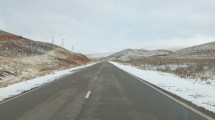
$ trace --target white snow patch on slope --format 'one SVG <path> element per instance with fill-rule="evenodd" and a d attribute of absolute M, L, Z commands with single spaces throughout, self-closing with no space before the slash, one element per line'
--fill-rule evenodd
<path fill-rule="evenodd" d="M 196 80 L 192 80 L 184 79 L 172 74 L 162 72 L 146 70 L 139 69 L 131 66 L 125 65 L 120 64 L 115 62 L 109 62 L 111 63 L 119 68 L 132 74 L 150 83 L 159 87 L 176 95 L 182 98 L 192 102 L 194 104 L 200 107 L 202 107 L 206 109 L 215 113 L 215 82 L 213 82 L 210 84 L 206 84 L 205 82 Z"/>
<path fill-rule="evenodd" d="M 0 101 L 2 101 L 13 96 L 19 95 L 20 94 L 24 92 L 40 86 L 53 81 L 64 76 L 72 73 L 78 70 L 91 66 L 95 64 L 98 64 L 96 63 L 91 63 L 93 64 L 89 64 L 68 69 L 60 71 L 55 72 L 51 74 L 49 74 L 45 76 L 40 77 L 30 80 L 21 82 L 8 86 L 4 88 L 0 88 Z"/>

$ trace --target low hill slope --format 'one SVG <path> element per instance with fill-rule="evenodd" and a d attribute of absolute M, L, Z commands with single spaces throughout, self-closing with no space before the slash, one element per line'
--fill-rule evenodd
<path fill-rule="evenodd" d="M 51 44 L 27 39 L 21 36 L 14 35 L 3 31 L 0 31 L 0 87 L 3 86 L 21 81 L 30 79 L 50 73 L 54 71 L 63 69 L 87 63 L 91 60 L 85 56 L 84 55 L 71 52 L 61 47 Z"/>
<path fill-rule="evenodd" d="M 173 53 L 168 55 L 168 57 L 183 58 L 214 58 L 215 56 L 215 42 L 212 42 L 204 44 L 191 47 L 179 50 Z"/>

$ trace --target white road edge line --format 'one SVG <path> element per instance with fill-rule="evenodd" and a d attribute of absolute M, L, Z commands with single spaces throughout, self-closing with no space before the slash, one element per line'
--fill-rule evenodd
<path fill-rule="evenodd" d="M 88 91 L 85 97 L 85 99 L 88 99 L 91 93 L 91 91 Z"/>
<path fill-rule="evenodd" d="M 142 79 L 124 70 L 116 66 L 118 68 L 121 70 L 122 70 L 127 73 L 131 76 L 135 78 L 139 81 L 143 83 L 152 88 L 158 92 L 164 95 L 173 100 L 181 105 L 194 112 L 205 118 L 209 120 L 215 120 L 215 119 L 211 117 L 196 109 L 181 101 L 166 93 L 162 91 L 157 88 L 146 82 Z"/>

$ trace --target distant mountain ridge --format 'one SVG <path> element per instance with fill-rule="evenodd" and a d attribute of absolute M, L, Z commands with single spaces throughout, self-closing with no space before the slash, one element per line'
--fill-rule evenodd
<path fill-rule="evenodd" d="M 124 61 L 132 59 L 143 58 L 151 57 L 160 56 L 165 56 L 173 52 L 169 51 L 170 50 L 151 50 L 135 49 L 127 49 L 122 51 L 121 51 L 105 58 L 105 59 L 112 60 L 120 60 Z"/>
<path fill-rule="evenodd" d="M 123 50 L 107 57 L 104 59 L 108 60 L 125 61 L 134 59 L 151 58 L 156 58 L 160 57 L 167 58 L 177 58 L 181 59 L 185 58 L 190 59 L 198 59 L 211 58 L 215 58 L 215 42 L 209 42 L 211 43 L 207 43 L 191 47 L 181 49 L 173 52 L 174 51 L 166 50 L 152 50 L 134 49 L 129 49 Z"/>

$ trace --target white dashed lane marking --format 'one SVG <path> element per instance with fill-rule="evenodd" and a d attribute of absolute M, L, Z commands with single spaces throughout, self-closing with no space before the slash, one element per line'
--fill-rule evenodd
<path fill-rule="evenodd" d="M 88 99 L 91 93 L 91 91 L 88 91 L 85 97 L 85 99 Z"/>

